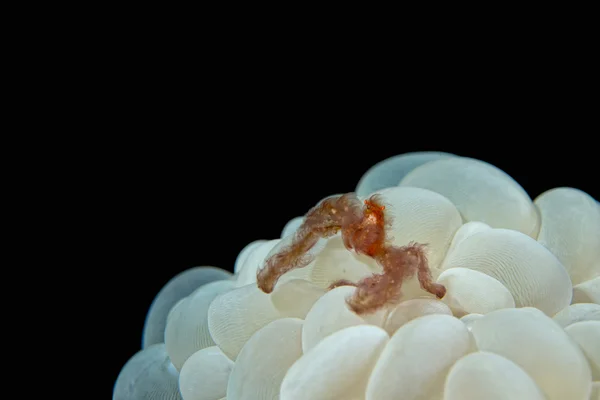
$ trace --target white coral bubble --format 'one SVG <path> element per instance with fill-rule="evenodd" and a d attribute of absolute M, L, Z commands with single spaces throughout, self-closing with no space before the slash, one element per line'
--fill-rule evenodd
<path fill-rule="evenodd" d="M 600 276 L 600 212 L 594 199 L 586 193 L 577 189 L 561 187 L 550 190 L 537 197 L 534 202 L 538 208 L 541 216 L 541 228 L 537 240 L 555 254 L 568 271 L 574 285 Z"/>
<path fill-rule="evenodd" d="M 235 360 L 239 352 L 248 339 L 258 330 L 272 321 L 281 317 L 280 313 L 275 309 L 268 295 L 264 293 L 254 284 L 249 284 L 217 296 L 212 302 L 208 310 L 208 327 L 211 337 L 219 347 L 231 360 Z"/>
<path fill-rule="evenodd" d="M 148 312 L 144 325 L 142 339 L 143 349 L 153 344 L 165 342 L 164 335 L 168 313 L 177 302 L 186 297 L 202 285 L 215 281 L 229 279 L 232 275 L 231 273 L 222 269 L 213 267 L 204 266 L 189 269 L 178 274 L 167 282 L 167 283 L 158 293 L 152 303 Z"/>
<path fill-rule="evenodd" d="M 227 386 L 227 395 L 230 400 L 269 400 L 278 398 L 282 381 L 286 373 L 292 364 L 302 356 L 301 334 L 303 321 L 296 318 L 284 318 L 273 321 L 259 330 L 249 339 L 240 352 L 238 356 Z"/>
<path fill-rule="evenodd" d="M 574 323 L 582 321 L 591 321 L 593 320 L 600 321 L 600 305 L 592 303 L 577 303 L 566 307 L 553 316 L 554 321 L 564 328 Z"/>
<path fill-rule="evenodd" d="M 399 398 L 406 400 L 426 400 L 432 398 L 439 398 L 443 391 L 444 379 L 450 367 L 460 358 L 473 349 L 473 343 L 471 335 L 463 323 L 455 317 L 444 315 L 428 315 L 410 321 L 397 330 L 382 352 L 374 368 L 368 383 L 366 394 L 366 400 L 394 399 Z"/>
<path fill-rule="evenodd" d="M 450 370 L 446 379 L 444 395 L 444 400 L 514 400 L 518 399 L 529 400 L 546 400 L 540 389 L 527 373 L 515 363 L 497 354 L 481 351 L 466 355 L 455 363 Z"/>
<path fill-rule="evenodd" d="M 360 279 L 371 275 L 378 268 L 374 260 L 366 256 L 358 255 L 356 253 L 345 248 L 341 235 L 337 235 L 327 240 L 324 248 L 315 258 L 311 265 L 306 267 L 307 279 L 322 288 L 327 288 L 333 283 L 342 279 L 357 283 Z M 299 276 L 297 274 L 291 276 Z"/>
<path fill-rule="evenodd" d="M 413 319 L 427 315 L 438 314 L 452 315 L 451 309 L 444 303 L 436 299 L 424 298 L 416 298 L 402 302 L 390 311 L 384 323 L 384 328 L 391 336 L 402 326 Z"/>
<path fill-rule="evenodd" d="M 380 353 L 389 340 L 389 336 L 383 329 L 369 325 L 348 327 L 340 330 L 325 338 L 292 365 L 282 382 L 280 400 L 323 400 L 338 399 L 355 400 L 364 399 L 365 389 L 369 375 Z"/>
<path fill-rule="evenodd" d="M 113 392 L 113 400 L 180 400 L 181 398 L 178 387 L 178 372 L 171 363 L 167 354 L 164 343 L 151 345 L 135 354 L 124 366 L 120 372 L 115 384 Z"/>
<path fill-rule="evenodd" d="M 322 340 L 329 335 L 344 328 L 357 325 L 368 324 L 366 320 L 349 309 L 345 300 L 353 294 L 356 288 L 351 286 L 340 286 L 328 292 L 317 300 L 306 316 L 302 336 L 302 346 L 305 353 L 314 347 Z M 366 317 L 369 318 L 379 326 L 383 325 L 384 312 L 382 311 Z"/>
<path fill-rule="evenodd" d="M 464 239 L 453 251 L 449 252 L 443 264 L 443 269 L 456 268 L 466 268 L 478 271 L 493 277 L 506 287 L 513 296 L 516 307 L 525 307 L 530 306 L 538 308 L 547 314 L 552 315 L 570 304 L 572 295 L 572 286 L 567 272 L 558 259 L 547 249 L 529 236 L 513 230 L 503 229 L 492 229 L 477 233 Z"/>
<path fill-rule="evenodd" d="M 572 303 L 591 303 L 600 304 L 600 277 L 592 279 L 573 286 L 573 296 Z"/>
<path fill-rule="evenodd" d="M 592 392 L 590 396 L 590 400 L 600 400 L 600 381 L 595 381 L 597 382 L 593 382 L 592 387 Z"/>
<path fill-rule="evenodd" d="M 280 239 L 276 239 L 268 241 L 259 244 L 249 253 L 238 273 L 236 284 L 239 287 L 251 284 L 255 284 L 257 280 L 257 272 L 267 256 L 271 251 L 280 241 Z"/>
<path fill-rule="evenodd" d="M 456 231 L 462 226 L 462 220 L 460 214 L 452 202 L 443 196 L 430 190 L 413 187 L 393 187 L 376 192 L 381 195 L 382 201 L 386 207 L 385 212 L 386 218 L 390 218 L 392 224 L 387 233 L 392 244 L 400 247 L 412 242 L 427 244 L 427 253 L 430 268 L 437 268 L 444 258 Z"/>
<path fill-rule="evenodd" d="M 539 310 L 530 307 L 517 309 L 505 309 L 494 311 L 477 320 L 471 329 L 479 350 L 496 353 L 518 364 L 538 385 L 548 400 L 586 400 L 589 395 L 591 383 L 591 374 L 589 366 L 581 350 L 569 337 L 560 326 Z"/>
<path fill-rule="evenodd" d="M 447 291 L 442 301 L 448 305 L 456 317 L 461 317 L 467 314 L 473 313 L 484 314 L 498 309 L 515 307 L 515 302 L 512 295 L 506 287 L 496 279 L 488 275 L 478 271 L 465 268 L 451 268 L 441 273 L 436 282 L 445 286 Z"/>
<path fill-rule="evenodd" d="M 400 186 L 411 186 L 424 188 L 442 194 L 455 204 L 465 221 L 481 221 L 495 228 L 504 228 L 516 230 L 535 238 L 539 228 L 539 219 L 538 214 L 530 198 L 523 188 L 511 177 L 493 165 L 475 159 L 460 157 L 456 157 L 427 163 L 413 170 L 401 181 Z"/>
<path fill-rule="evenodd" d="M 473 313 L 462 316 L 460 319 L 465 325 L 469 331 L 471 331 L 474 324 L 479 319 L 484 316 L 483 314 Z"/>
<path fill-rule="evenodd" d="M 175 306 L 169 314 L 167 321 L 165 332 L 165 342 L 168 353 L 177 370 L 180 370 L 187 359 L 198 350 L 215 345 L 208 328 L 208 310 L 211 303 L 219 294 L 226 292 L 234 288 L 234 282 L 229 280 L 222 280 L 209 283 L 201 287 Z"/>
<path fill-rule="evenodd" d="M 600 380 L 600 321 L 582 321 L 571 324 L 564 329 L 569 335 L 580 347 L 584 353 L 588 361 L 591 368 L 593 380 Z"/>
<path fill-rule="evenodd" d="M 422 165 L 429 162 L 457 156 L 449 153 L 428 151 L 423 152 L 414 152 L 402 154 L 386 159 L 372 166 L 361 178 L 357 186 L 356 191 L 358 196 L 365 197 L 379 190 L 390 187 L 397 186 L 399 183 L 409 172 Z"/>
<path fill-rule="evenodd" d="M 264 240 L 255 240 L 244 247 L 240 252 L 236 258 L 234 265 L 234 273 L 238 273 L 250 254 L 259 246 L 268 241 Z"/>
<path fill-rule="evenodd" d="M 488 225 L 482 222 L 476 221 L 472 221 L 464 224 L 457 230 L 452 240 L 448 253 L 449 253 L 456 249 L 457 246 L 467 238 L 477 233 L 493 229 Z"/>
<path fill-rule="evenodd" d="M 308 281 L 300 279 L 293 279 L 277 285 L 271 295 L 271 300 L 274 306 L 282 315 L 304 319 L 316 301 L 327 292 L 326 290 Z"/>
<path fill-rule="evenodd" d="M 229 377 L 234 364 L 232 361 L 227 358 L 217 346 L 211 346 L 198 351 L 189 357 L 184 364 L 180 372 L 179 381 L 179 388 L 184 400 L 217 400 L 226 395 Z"/>

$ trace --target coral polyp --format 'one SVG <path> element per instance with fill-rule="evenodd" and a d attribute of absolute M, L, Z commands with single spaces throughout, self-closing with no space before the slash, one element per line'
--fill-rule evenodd
<path fill-rule="evenodd" d="M 305 267 L 314 260 L 315 254 L 309 252 L 317 243 L 320 238 L 328 238 L 341 231 L 342 239 L 346 249 L 373 258 L 383 269 L 383 273 L 375 273 L 356 282 L 343 279 L 330 284 L 330 288 L 347 285 L 356 286 L 356 291 L 347 300 L 349 307 L 358 314 L 373 313 L 383 307 L 396 304 L 401 297 L 401 286 L 404 281 L 416 274 L 421 288 L 441 299 L 446 294 L 445 286 L 433 282 L 427 259 L 425 244 L 413 243 L 403 246 L 395 246 L 388 240 L 386 230 L 391 224 L 391 216 L 387 215 L 381 196 L 375 194 L 364 201 L 364 207 L 354 192 L 327 198 L 309 211 L 304 221 L 294 234 L 291 243 L 266 259 L 263 268 L 257 272 L 257 285 L 264 293 L 271 293 L 280 277 L 293 269 Z"/>

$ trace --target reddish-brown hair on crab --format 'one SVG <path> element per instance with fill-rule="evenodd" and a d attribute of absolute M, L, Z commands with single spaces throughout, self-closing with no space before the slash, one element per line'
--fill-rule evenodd
<path fill-rule="evenodd" d="M 413 243 L 401 247 L 392 245 L 386 240 L 386 229 L 391 225 L 391 218 L 383 212 L 386 208 L 379 195 L 374 195 L 364 201 L 364 207 L 353 192 L 339 196 L 325 199 L 308 212 L 303 223 L 294 234 L 290 244 L 265 260 L 264 267 L 257 272 L 257 285 L 264 293 L 270 293 L 281 276 L 291 270 L 307 266 L 315 257 L 310 251 L 321 238 L 331 237 L 341 230 L 343 242 L 347 249 L 373 258 L 383 269 L 383 274 L 374 274 L 355 283 L 344 280 L 332 283 L 329 289 L 348 284 L 357 288 L 353 296 L 347 299 L 349 307 L 358 314 L 371 313 L 387 305 L 396 304 L 400 299 L 402 282 L 416 273 L 421 287 L 441 299 L 445 294 L 446 290 L 444 286 L 433 282 L 423 244 Z"/>

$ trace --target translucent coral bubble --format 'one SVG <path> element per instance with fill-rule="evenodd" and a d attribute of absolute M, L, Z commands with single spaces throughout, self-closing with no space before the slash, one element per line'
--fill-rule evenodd
<path fill-rule="evenodd" d="M 308 281 L 299 279 L 294 279 L 277 285 L 271 295 L 271 300 L 274 306 L 282 315 L 304 319 L 316 301 L 327 292 L 326 290 Z"/>
<path fill-rule="evenodd" d="M 484 316 L 483 314 L 473 313 L 462 316 L 460 319 L 466 326 L 469 331 L 471 331 L 473 324 L 482 317 Z"/>
<path fill-rule="evenodd" d="M 586 193 L 580 190 L 571 188 L 557 188 L 548 191 L 537 197 L 534 202 L 538 208 L 541 216 L 541 227 L 537 240 L 554 254 L 555 254 L 568 271 L 574 285 L 600 276 L 600 211 L 595 200 Z"/>
<path fill-rule="evenodd" d="M 457 230 L 452 240 L 448 253 L 453 252 L 459 244 L 467 238 L 475 234 L 480 232 L 485 231 L 492 229 L 489 225 L 478 221 L 472 221 L 464 224 Z"/>
<path fill-rule="evenodd" d="M 579 345 L 587 359 L 592 371 L 592 379 L 597 381 L 600 380 L 600 321 L 582 321 L 571 324 L 564 329 L 574 341 Z"/>
<path fill-rule="evenodd" d="M 508 289 L 496 279 L 488 275 L 478 271 L 465 268 L 451 268 L 441 273 L 436 282 L 445 286 L 447 291 L 442 301 L 449 306 L 454 316 L 459 317 L 472 313 L 485 314 L 491 311 L 504 308 L 515 307 L 515 302 L 512 295 Z"/>
<path fill-rule="evenodd" d="M 530 306 L 538 308 L 547 314 L 551 316 L 571 303 L 572 287 L 568 274 L 558 259 L 548 250 L 532 238 L 517 231 L 505 229 L 492 229 L 477 233 L 464 239 L 453 251 L 449 252 L 443 264 L 443 269 L 456 268 L 466 268 L 484 273 L 494 278 L 507 288 L 514 298 L 516 307 L 525 307 Z"/>
<path fill-rule="evenodd" d="M 580 303 L 591 303 L 600 304 L 600 277 L 599 277 L 583 282 L 573 287 L 573 297 L 572 302 L 573 304 Z"/>
<path fill-rule="evenodd" d="M 291 366 L 284 378 L 281 387 L 280 400 L 319 400 L 342 399 L 353 400 L 364 399 L 365 389 L 369 375 L 380 353 L 389 340 L 389 335 L 382 329 L 374 326 L 365 325 L 348 327 L 334 333 L 321 341 L 310 351 L 306 353 Z"/>
<path fill-rule="evenodd" d="M 211 346 L 198 351 L 189 357 L 184 364 L 180 372 L 179 381 L 179 385 L 180 391 L 184 400 L 215 400 L 220 399 L 227 394 L 227 385 L 234 363 L 225 356 L 217 346 Z"/>
<path fill-rule="evenodd" d="M 124 366 L 120 372 L 115 384 L 113 392 L 113 400 L 177 400 L 181 399 L 178 387 L 178 373 L 169 360 L 164 343 L 151 345 L 135 354 Z"/>
<path fill-rule="evenodd" d="M 361 178 L 357 186 L 356 191 L 357 195 L 361 197 L 365 197 L 379 190 L 390 187 L 397 186 L 402 179 L 411 171 L 419 166 L 432 161 L 453 157 L 457 157 L 451 153 L 437 152 L 411 152 L 391 157 L 380 162 L 371 167 Z"/>
<path fill-rule="evenodd" d="M 189 269 L 180 273 L 167 282 L 154 299 L 147 314 L 144 326 L 142 338 L 142 347 L 145 348 L 153 344 L 164 342 L 164 335 L 166 324 L 167 316 L 172 307 L 179 301 L 187 296 L 204 284 L 215 281 L 228 279 L 233 275 L 229 272 L 215 267 L 202 266 Z"/>
<path fill-rule="evenodd" d="M 280 241 L 280 239 L 275 239 L 258 244 L 248 255 L 242 266 L 240 268 L 237 279 L 236 285 L 239 287 L 254 283 L 257 281 L 257 271 L 267 256 L 271 251 Z"/>
<path fill-rule="evenodd" d="M 390 219 L 392 224 L 388 231 L 389 238 L 394 245 L 403 246 L 411 242 L 427 244 L 427 254 L 430 267 L 437 268 L 444 258 L 455 233 L 462 226 L 462 219 L 456 207 L 445 197 L 429 190 L 412 187 L 395 187 L 382 190 L 378 192 L 381 196 L 382 202 L 386 205 L 385 216 Z"/>
<path fill-rule="evenodd" d="M 538 400 L 546 400 L 540 389 L 527 373 L 515 363 L 497 354 L 486 352 L 476 352 L 464 356 L 453 365 L 446 379 L 444 394 L 443 400 L 513 400 L 517 399 Z"/>
<path fill-rule="evenodd" d="M 505 309 L 494 311 L 477 320 L 471 331 L 480 350 L 495 353 L 507 358 L 521 367 L 536 383 L 548 400 L 584 400 L 588 398 L 591 384 L 591 374 L 589 366 L 582 352 L 559 325 L 541 311 L 534 308 L 522 308 L 518 309 Z"/>
<path fill-rule="evenodd" d="M 427 315 L 438 314 L 452 315 L 452 312 L 448 306 L 439 300 L 426 298 L 418 298 L 401 302 L 401 303 L 389 312 L 384 324 L 384 328 L 391 336 L 402 326 L 413 319 Z"/>
<path fill-rule="evenodd" d="M 187 301 L 189 297 L 189 296 L 179 300 L 171 309 L 167 315 L 167 318 L 166 325 L 168 325 L 171 318 L 176 317 L 180 314 L 183 306 Z M 165 326 L 165 330 L 166 332 L 166 328 Z"/>
<path fill-rule="evenodd" d="M 283 318 L 270 323 L 255 333 L 247 342 L 239 353 L 227 387 L 227 395 L 230 400 L 269 400 L 279 398 L 280 387 L 286 373 L 293 363 L 302 356 L 301 334 L 303 321 L 296 318 Z"/>
<path fill-rule="evenodd" d="M 553 316 L 554 321 L 564 328 L 574 323 L 584 321 L 600 321 L 600 305 L 592 303 L 578 303 L 566 307 Z"/>
<path fill-rule="evenodd" d="M 592 392 L 590 396 L 590 400 L 600 400 L 600 381 L 595 381 L 597 382 L 593 382 L 592 387 Z"/>
<path fill-rule="evenodd" d="M 234 288 L 234 282 L 229 280 L 211 282 L 201 287 L 181 302 L 177 304 L 169 314 L 165 331 L 165 342 L 167 351 L 175 367 L 179 370 L 190 356 L 199 350 L 215 345 L 208 328 L 208 310 L 211 303 L 219 294 L 226 292 Z"/>
<path fill-rule="evenodd" d="M 287 222 L 283 229 L 281 234 L 281 238 L 287 237 L 296 232 L 299 227 L 300 227 L 304 220 L 304 217 L 299 216 L 294 218 Z"/>
<path fill-rule="evenodd" d="M 443 391 L 444 379 L 450 367 L 460 358 L 469 352 L 473 347 L 471 335 L 462 322 L 454 317 L 447 315 L 428 315 L 410 321 L 397 330 L 381 353 L 368 382 L 365 400 L 395 399 L 412 400 L 426 400 L 432 398 L 439 398 Z"/>
<path fill-rule="evenodd" d="M 267 242 L 266 240 L 257 240 L 248 244 L 241 250 L 236 259 L 234 265 L 234 273 L 238 273 L 250 254 L 260 245 Z"/>
<path fill-rule="evenodd" d="M 323 249 L 316 257 L 312 264 L 307 267 L 308 279 L 317 286 L 323 288 L 327 288 L 333 283 L 340 280 L 347 280 L 353 282 L 357 282 L 361 279 L 371 275 L 378 268 L 374 260 L 366 256 L 357 255 L 356 253 L 347 249 L 344 245 L 340 234 L 328 240 Z"/>
<path fill-rule="evenodd" d="M 357 325 L 367 324 L 367 321 L 349 309 L 346 302 L 346 298 L 350 297 L 354 292 L 356 288 L 349 286 L 340 286 L 328 292 L 317 300 L 306 316 L 302 336 L 302 346 L 305 353 L 317 345 L 323 339 L 329 335 L 344 328 Z M 383 323 L 384 316 L 383 311 L 370 316 L 371 320 L 375 320 L 380 327 Z"/>
<path fill-rule="evenodd" d="M 413 170 L 401 181 L 400 186 L 411 186 L 425 188 L 441 194 L 448 198 L 457 207 L 465 221 L 479 221 L 487 224 L 494 228 L 504 228 L 516 230 L 535 238 L 539 228 L 539 219 L 538 214 L 529 196 L 519 184 L 507 174 L 494 166 L 479 160 L 469 158 L 457 157 L 427 163 Z"/>
<path fill-rule="evenodd" d="M 280 313 L 275 309 L 268 295 L 259 290 L 255 283 L 234 289 L 218 296 L 212 301 L 208 310 L 208 327 L 212 338 L 219 347 L 230 359 L 235 361 L 239 352 L 250 337 L 258 330 L 272 321 L 281 317 Z"/>

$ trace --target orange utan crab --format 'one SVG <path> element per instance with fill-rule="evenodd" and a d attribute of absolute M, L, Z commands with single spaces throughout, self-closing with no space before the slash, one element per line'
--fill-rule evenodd
<path fill-rule="evenodd" d="M 328 238 L 341 231 L 343 242 L 347 249 L 373 258 L 383 269 L 383 273 L 366 277 L 356 283 L 345 280 L 341 280 L 331 284 L 329 289 L 344 285 L 351 285 L 357 288 L 353 295 L 347 299 L 348 306 L 359 315 L 373 312 L 385 306 L 397 303 L 400 299 L 402 282 L 416 273 L 421 287 L 426 291 L 441 299 L 447 291 L 444 286 L 433 282 L 426 256 L 424 244 L 410 243 L 405 246 L 394 246 L 386 236 L 386 229 L 390 226 L 391 218 L 385 212 L 386 208 L 377 194 L 365 200 L 363 205 L 354 192 L 325 199 L 307 213 L 302 224 L 294 234 L 290 244 L 266 259 L 263 268 L 257 272 L 257 285 L 265 293 L 272 292 L 279 278 L 285 273 L 297 268 L 306 267 L 316 256 L 308 251 L 316 245 L 320 238 Z"/>

